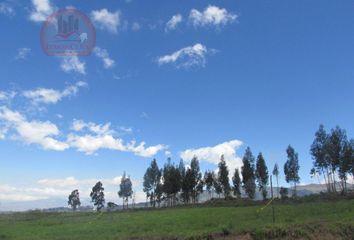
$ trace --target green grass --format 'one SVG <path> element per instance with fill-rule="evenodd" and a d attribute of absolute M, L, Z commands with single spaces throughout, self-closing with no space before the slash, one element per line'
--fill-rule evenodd
<path fill-rule="evenodd" d="M 240 234 L 248 232 L 259 238 L 269 238 L 274 235 L 279 236 L 286 235 L 288 230 L 294 235 L 304 236 L 325 230 L 330 234 L 334 233 L 339 234 L 343 233 L 343 238 L 353 236 L 354 222 L 354 200 L 342 200 L 333 202 L 313 202 L 293 204 L 275 204 L 276 224 L 272 225 L 271 206 L 260 212 L 261 206 L 237 207 L 216 207 L 206 206 L 165 209 L 150 211 L 145 210 L 128 212 L 100 213 L 43 213 L 37 212 L 0 215 L 0 239 L 86 239 L 104 239 L 155 238 L 170 237 L 174 236 L 184 238 L 218 233 L 233 234 Z"/>

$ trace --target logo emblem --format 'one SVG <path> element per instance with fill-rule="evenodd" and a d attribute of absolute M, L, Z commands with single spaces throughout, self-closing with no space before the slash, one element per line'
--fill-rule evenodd
<path fill-rule="evenodd" d="M 48 56 L 85 56 L 89 55 L 95 46 L 96 40 L 96 34 L 94 26 L 88 17 L 83 13 L 75 9 L 62 9 L 50 15 L 42 25 L 41 34 L 41 45 L 43 50 Z"/>

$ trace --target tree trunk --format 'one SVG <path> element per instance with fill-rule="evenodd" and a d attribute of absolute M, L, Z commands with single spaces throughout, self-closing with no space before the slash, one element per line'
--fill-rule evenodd
<path fill-rule="evenodd" d="M 276 176 L 277 182 L 277 197 L 279 200 L 279 188 L 278 179 L 278 175 Z"/>
<path fill-rule="evenodd" d="M 335 174 L 335 170 L 332 170 L 333 180 L 334 192 L 337 192 L 336 179 Z"/>
<path fill-rule="evenodd" d="M 331 182 L 330 175 L 327 167 L 326 169 L 327 177 L 328 191 L 329 192 L 333 191 L 332 190 L 331 187 L 332 189 Z"/>

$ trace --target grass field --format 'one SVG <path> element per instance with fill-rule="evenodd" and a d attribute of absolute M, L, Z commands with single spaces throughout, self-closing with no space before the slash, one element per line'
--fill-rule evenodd
<path fill-rule="evenodd" d="M 214 206 L 182 207 L 170 209 L 145 210 L 126 212 L 84 213 L 44 213 L 38 212 L 7 214 L 0 215 L 0 239 L 95 239 L 174 239 L 178 238 L 183 239 L 269 239 L 273 238 L 286 239 L 300 238 L 305 239 L 353 239 L 354 223 L 354 200 L 346 200 L 289 204 L 275 203 L 276 223 L 272 224 L 271 206 L 259 212 L 260 206 L 246 206 L 242 207 L 230 206 Z"/>

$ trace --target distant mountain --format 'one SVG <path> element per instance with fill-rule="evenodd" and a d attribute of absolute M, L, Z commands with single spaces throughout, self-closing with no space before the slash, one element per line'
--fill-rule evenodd
<path fill-rule="evenodd" d="M 36 210 L 44 211 L 49 212 L 64 212 L 72 210 L 66 206 L 67 199 L 55 198 L 42 200 L 32 201 L 25 201 L 20 202 L 4 201 L 0 203 L 1 212 L 21 211 Z M 307 185 L 301 185 L 297 186 L 297 195 L 301 197 L 312 194 L 318 194 L 321 192 L 326 192 L 326 184 L 309 184 Z M 89 201 L 82 201 L 83 206 L 78 210 L 84 212 L 93 210 L 93 208 Z M 131 208 L 144 208 L 150 205 L 145 202 L 141 202 L 133 205 L 131 204 L 128 206 Z M 210 199 L 209 193 L 205 192 L 199 196 L 199 202 L 202 203 Z M 261 200 L 262 198 L 261 192 L 256 191 L 256 195 L 255 200 Z M 348 189 L 354 189 L 354 184 L 347 184 Z M 277 194 L 277 188 L 273 186 L 273 192 L 275 197 Z M 118 205 L 114 210 L 118 210 L 122 209 L 122 205 Z M 268 197 L 270 197 L 270 188 L 268 188 Z M 289 188 L 289 197 L 292 193 L 292 190 Z M 242 197 L 246 197 L 244 191 L 242 191 Z M 217 194 L 213 193 L 214 198 L 218 197 Z M 160 206 L 164 206 L 163 202 Z M 337 189 L 340 189 L 339 185 Z M 219 197 L 223 197 L 222 195 Z M 36 206 L 35 208 L 32 206 Z"/>

